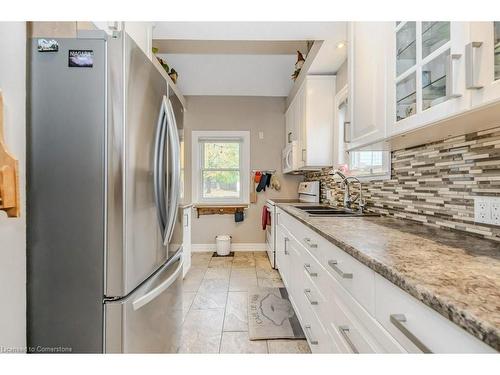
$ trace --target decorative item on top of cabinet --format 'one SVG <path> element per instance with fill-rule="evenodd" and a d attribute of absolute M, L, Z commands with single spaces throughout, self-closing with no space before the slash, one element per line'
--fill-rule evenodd
<path fill-rule="evenodd" d="M 0 209 L 6 212 L 8 217 L 20 217 L 20 202 L 19 179 L 19 168 L 18 161 L 8 150 L 4 139 L 3 128 L 3 117 L 4 111 L 3 96 L 0 89 Z"/>
<path fill-rule="evenodd" d="M 465 88 L 465 46 L 468 24 L 464 22 L 431 21 L 407 22 L 393 23 L 390 57 L 387 66 L 389 87 L 388 91 L 389 107 L 388 125 L 390 135 L 400 134 L 441 120 L 464 111 L 469 108 L 469 94 Z"/>

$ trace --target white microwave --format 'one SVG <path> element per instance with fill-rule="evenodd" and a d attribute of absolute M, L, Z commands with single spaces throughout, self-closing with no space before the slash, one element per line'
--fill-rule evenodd
<path fill-rule="evenodd" d="M 285 146 L 282 152 L 282 167 L 283 173 L 291 173 L 299 170 L 300 168 L 299 150 L 297 141 L 293 141 Z"/>

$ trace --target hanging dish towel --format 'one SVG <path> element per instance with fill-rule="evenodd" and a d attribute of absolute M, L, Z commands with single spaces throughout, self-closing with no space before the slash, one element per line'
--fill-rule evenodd
<path fill-rule="evenodd" d="M 262 209 L 262 229 L 265 230 L 266 230 L 267 225 L 271 225 L 271 217 L 270 213 L 265 205 L 264 205 Z"/>

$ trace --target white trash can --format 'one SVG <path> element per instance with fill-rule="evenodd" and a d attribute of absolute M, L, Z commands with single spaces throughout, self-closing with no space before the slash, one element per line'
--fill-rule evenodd
<path fill-rule="evenodd" d="M 227 235 L 220 235 L 216 236 L 216 246 L 217 254 L 220 256 L 226 256 L 230 254 L 231 248 L 231 236 Z"/>

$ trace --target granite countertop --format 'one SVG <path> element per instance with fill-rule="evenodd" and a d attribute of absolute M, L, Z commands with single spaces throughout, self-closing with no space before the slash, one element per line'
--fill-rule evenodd
<path fill-rule="evenodd" d="M 386 217 L 309 217 L 306 213 L 290 204 L 280 203 L 279 207 L 349 254 L 425 304 L 495 349 L 500 352 L 500 243 L 460 232 L 427 226 L 409 220 Z"/>

